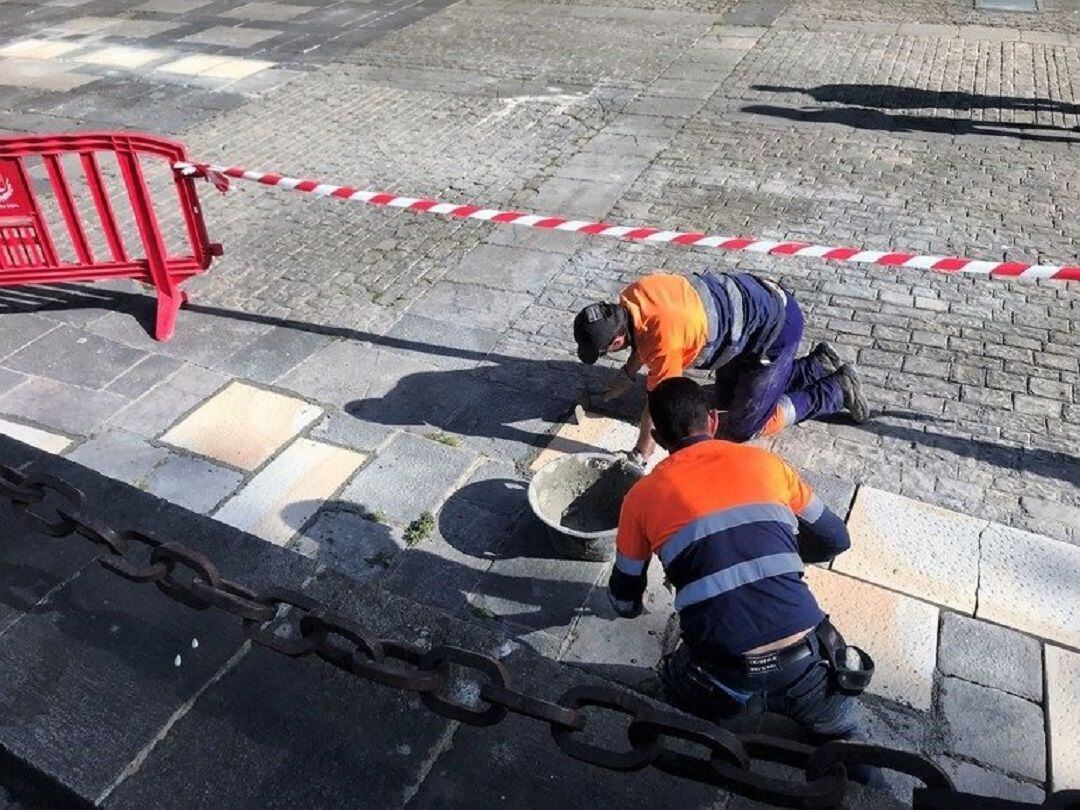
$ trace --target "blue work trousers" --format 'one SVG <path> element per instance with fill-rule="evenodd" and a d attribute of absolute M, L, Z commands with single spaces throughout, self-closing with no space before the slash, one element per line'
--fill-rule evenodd
<path fill-rule="evenodd" d="M 803 315 L 794 297 L 789 294 L 787 298 L 784 326 L 765 354 L 766 364 L 758 356 L 738 357 L 716 371 L 716 407 L 727 412 L 727 421 L 721 428 L 719 436 L 739 443 L 761 435 L 772 435 L 789 426 L 810 418 L 835 413 L 843 408 L 843 393 L 838 382 L 813 355 L 796 358 L 804 324 Z"/>

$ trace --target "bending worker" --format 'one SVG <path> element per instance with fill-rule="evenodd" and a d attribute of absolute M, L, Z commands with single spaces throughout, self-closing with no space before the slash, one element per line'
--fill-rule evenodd
<path fill-rule="evenodd" d="M 699 385 L 688 378 L 671 378 L 659 384 L 648 396 L 655 440 L 671 454 L 633 486 L 622 504 L 616 541 L 617 557 L 608 585 L 610 601 L 619 615 L 632 618 L 641 612 L 650 557 L 658 556 L 669 581 L 675 588 L 681 631 L 681 644 L 662 664 L 661 677 L 670 700 L 682 708 L 711 721 L 770 711 L 787 715 L 820 739 L 864 739 L 853 695 L 866 686 L 873 666 L 858 648 L 846 648 L 803 579 L 804 564 L 829 560 L 850 546 L 846 526 L 815 495 L 788 464 L 762 448 L 713 439 L 718 419 Z M 881 772 L 866 770 L 855 778 L 880 786 Z M 848 669 L 852 654 L 858 663 Z"/>
<path fill-rule="evenodd" d="M 692 366 L 716 373 L 716 407 L 728 411 L 720 436 L 740 443 L 760 435 L 770 435 L 800 421 L 846 409 L 857 423 L 869 418 L 869 410 L 854 368 L 843 363 L 828 344 L 820 343 L 807 357 L 795 358 L 803 330 L 803 315 L 794 297 L 766 279 L 750 274 L 706 274 L 690 276 L 656 273 L 634 282 L 621 293 L 618 303 L 595 303 L 583 309 L 573 321 L 579 359 L 592 365 L 600 356 L 629 347 L 631 354 L 601 399 L 613 399 L 629 389 L 642 365 L 648 369 L 646 388 L 651 391 L 663 380 L 679 375 Z M 646 461 L 655 450 L 647 408 L 641 418 L 639 434 L 633 453 Z"/>

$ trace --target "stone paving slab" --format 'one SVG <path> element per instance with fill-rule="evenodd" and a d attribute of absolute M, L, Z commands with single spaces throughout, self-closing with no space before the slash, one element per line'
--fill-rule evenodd
<path fill-rule="evenodd" d="M 6 564 L 0 567 L 5 604 L 24 605 L 20 621 L 4 628 L 0 667 L 5 721 L 0 742 L 9 758 L 32 764 L 38 773 L 54 780 L 84 802 L 95 802 L 168 721 L 239 648 L 244 639 L 238 621 L 216 611 L 194 611 L 88 563 L 97 552 L 78 542 L 41 545 L 38 537 L 4 514 L 0 550 Z M 6 438 L 0 441 L 4 459 L 24 458 L 84 489 L 94 509 L 110 525 L 166 533 L 213 557 L 224 575 L 259 589 L 273 583 L 295 588 L 311 574 L 312 565 L 299 557 L 274 554 L 270 546 L 109 479 L 70 461 L 17 445 Z M 37 603 L 49 586 L 53 588 L 45 602 Z"/>
<path fill-rule="evenodd" d="M 831 618 L 848 643 L 864 648 L 875 661 L 876 671 L 868 691 L 894 701 L 927 711 L 932 707 L 933 680 L 937 654 L 938 610 L 933 606 L 837 573 L 811 566 L 806 571 L 807 582 L 822 608 Z"/>
<path fill-rule="evenodd" d="M 416 519 L 424 512 L 433 512 L 475 462 L 475 455 L 465 450 L 432 440 L 403 433 L 395 436 L 355 478 L 343 492 L 340 498 L 360 510 L 383 515 L 385 520 L 404 525 Z"/>
<path fill-rule="evenodd" d="M 999 691 L 954 678 L 945 678 L 942 687 L 942 711 L 949 728 L 949 750 L 1012 773 L 1042 782 L 1046 776 L 1046 750 L 1043 712 L 1038 705 Z"/>
<path fill-rule="evenodd" d="M 110 416 L 108 423 L 149 439 L 155 439 L 178 419 L 228 382 L 227 377 L 199 366 L 185 363 L 174 373 L 161 381 L 146 393 Z"/>
<path fill-rule="evenodd" d="M 171 453 L 144 479 L 145 489 L 158 497 L 199 514 L 209 514 L 227 497 L 237 490 L 244 478 L 240 472 L 217 465 L 205 459 Z"/>
<path fill-rule="evenodd" d="M 599 585 L 592 592 L 583 607 L 581 616 L 573 628 L 562 660 L 639 690 L 655 682 L 656 670 L 667 645 L 674 645 L 674 639 L 669 638 L 669 632 L 673 627 L 674 595 L 663 586 L 664 577 L 661 566 L 655 562 L 650 567 L 648 584 L 644 597 L 645 613 L 633 619 L 620 618 L 613 610 L 606 587 L 607 572 L 601 577 Z"/>
<path fill-rule="evenodd" d="M 111 478 L 133 485 L 141 485 L 153 469 L 170 454 L 166 448 L 154 446 L 134 434 L 118 429 L 112 429 L 100 433 L 68 454 L 70 459 Z"/>
<path fill-rule="evenodd" d="M 69 434 L 85 436 L 93 433 L 131 402 L 127 399 L 110 392 L 81 388 L 61 382 L 40 377 L 33 377 L 0 397 L 0 412 Z"/>
<path fill-rule="evenodd" d="M 947 757 L 940 757 L 938 762 L 952 778 L 957 789 L 979 795 L 1034 804 L 1040 804 L 1044 801 L 1046 792 L 1041 788 L 1031 783 L 1018 781 L 1003 774 L 971 763 Z"/>
<path fill-rule="evenodd" d="M 1080 548 L 1057 542 L 1041 536 L 1002 526 L 992 524 L 982 537 L 979 601 L 976 616 L 1075 648 L 1080 648 L 1080 592 L 1076 587 L 1076 573 L 1080 568 Z"/>
<path fill-rule="evenodd" d="M 214 460 L 229 466 L 249 471 L 257 469 L 281 448 L 321 415 L 321 408 L 304 401 L 234 381 L 201 405 L 161 437 L 162 442 Z"/>
<path fill-rule="evenodd" d="M 31 426 L 0 418 L 0 433 L 14 439 L 54 454 L 61 454 L 72 444 L 72 440 L 67 437 Z"/>
<path fill-rule="evenodd" d="M 1076 708 L 1080 699 L 1080 654 L 1046 644 L 1047 694 L 1047 709 L 1049 734 L 1051 783 L 1054 790 L 1080 789 L 1080 721 Z"/>
<path fill-rule="evenodd" d="M 314 516 L 328 498 L 342 486 L 363 462 L 365 458 L 362 454 L 299 437 L 221 507 L 214 515 L 216 519 L 278 545 L 284 545 Z"/>
<path fill-rule="evenodd" d="M 833 569 L 924 599 L 969 613 L 974 613 L 979 579 L 979 540 L 987 522 L 919 501 L 868 487 L 861 487 L 856 495 L 848 523 L 853 547 L 835 560 Z"/>
<path fill-rule="evenodd" d="M 12 369 L 83 387 L 101 389 L 144 356 L 141 352 L 124 345 L 66 325 L 60 325 L 4 360 L 5 364 Z"/>
<path fill-rule="evenodd" d="M 945 611 L 943 615 L 939 645 L 938 666 L 942 673 L 1003 691 L 1037 702 L 1042 701 L 1043 691 L 1042 651 L 1039 643 L 1034 639 L 1011 630 Z"/>

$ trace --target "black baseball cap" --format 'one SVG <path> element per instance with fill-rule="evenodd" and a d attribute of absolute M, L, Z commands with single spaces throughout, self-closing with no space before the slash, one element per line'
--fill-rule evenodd
<path fill-rule="evenodd" d="M 583 308 L 574 319 L 574 337 L 578 347 L 578 357 L 584 363 L 591 365 L 595 363 L 600 356 L 605 354 L 610 344 L 625 326 L 627 319 L 622 307 L 609 303 L 599 302 Z"/>

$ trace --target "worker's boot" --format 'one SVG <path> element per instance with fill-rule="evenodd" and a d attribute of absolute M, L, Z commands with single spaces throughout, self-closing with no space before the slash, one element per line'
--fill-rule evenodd
<path fill-rule="evenodd" d="M 843 366 L 843 361 L 831 345 L 827 341 L 822 341 L 817 344 L 811 352 L 811 356 L 821 364 L 828 374 L 838 371 Z"/>
<path fill-rule="evenodd" d="M 843 364 L 834 375 L 843 393 L 844 408 L 848 411 L 853 421 L 857 423 L 865 422 L 870 416 L 870 410 L 869 405 L 862 391 L 861 382 L 854 367 L 848 364 Z"/>

